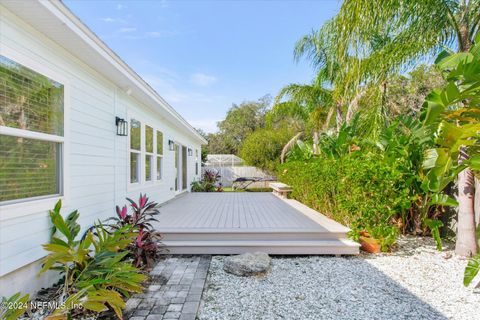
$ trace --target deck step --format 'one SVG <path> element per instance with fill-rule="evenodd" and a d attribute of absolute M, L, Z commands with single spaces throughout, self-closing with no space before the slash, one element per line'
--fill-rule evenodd
<path fill-rule="evenodd" d="M 246 230 L 240 229 L 238 230 L 232 229 L 228 231 L 202 230 L 197 229 L 169 230 L 164 230 L 160 229 L 159 232 L 163 235 L 163 240 L 167 241 L 238 241 L 249 240 L 253 241 L 286 240 L 302 241 L 319 240 L 333 240 L 347 238 L 347 233 L 343 232 L 333 232 L 313 230 Z"/>
<path fill-rule="evenodd" d="M 359 254 L 359 244 L 348 239 L 330 239 L 328 240 L 312 240 L 308 241 L 296 240 L 285 240 L 259 241 L 250 240 L 218 241 L 174 241 L 166 240 L 162 242 L 171 254 L 239 254 L 247 252 L 254 252 L 258 251 L 265 252 L 269 254 L 290 255 L 316 254 L 351 255 Z"/>

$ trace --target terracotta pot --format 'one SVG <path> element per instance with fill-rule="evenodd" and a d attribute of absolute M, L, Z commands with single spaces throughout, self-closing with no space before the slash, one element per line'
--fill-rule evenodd
<path fill-rule="evenodd" d="M 380 253 L 381 251 L 381 247 L 377 239 L 372 238 L 363 236 L 360 236 L 359 239 L 361 246 L 360 248 L 364 251 L 371 253 Z"/>

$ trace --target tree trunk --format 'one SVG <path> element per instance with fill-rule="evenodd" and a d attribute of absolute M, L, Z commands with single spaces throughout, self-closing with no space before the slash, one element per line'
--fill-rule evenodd
<path fill-rule="evenodd" d="M 343 123 L 343 117 L 342 113 L 341 106 L 338 102 L 336 105 L 336 128 L 337 132 L 339 132 L 341 127 Z"/>
<path fill-rule="evenodd" d="M 458 197 L 457 197 L 459 204 L 458 210 L 457 239 L 455 249 L 455 253 L 462 256 L 471 256 L 477 254 L 477 247 L 475 231 L 474 195 L 474 176 L 472 171 L 468 168 L 459 173 L 458 178 Z M 460 153 L 459 164 L 468 158 L 465 148 L 462 148 Z"/>
<path fill-rule="evenodd" d="M 362 88 L 362 90 L 356 94 L 354 98 L 350 103 L 348 106 L 345 120 L 347 124 L 349 124 L 355 113 L 358 108 L 359 101 L 362 97 L 365 94 L 366 90 L 365 88 Z"/>
<path fill-rule="evenodd" d="M 322 131 L 325 132 L 327 131 L 330 124 L 333 113 L 336 110 L 332 107 L 331 107 L 328 112 L 325 122 L 323 126 Z"/>
<path fill-rule="evenodd" d="M 314 130 L 313 135 L 313 153 L 314 155 L 318 155 L 319 153 L 319 147 L 318 149 L 319 141 L 319 136 L 318 131 Z"/>
<path fill-rule="evenodd" d="M 464 256 L 470 256 L 477 253 L 477 249 L 475 223 L 474 196 L 475 195 L 474 178 L 473 172 L 468 168 L 467 168 L 458 174 L 458 197 L 457 197 L 459 204 L 458 210 L 457 237 L 455 251 L 456 254 Z M 460 51 L 464 52 L 469 50 L 472 44 L 469 38 L 468 31 L 468 27 L 464 24 L 460 24 L 458 37 L 459 41 L 459 47 Z M 460 149 L 459 163 L 461 163 L 468 158 L 467 150 L 463 147 Z"/>

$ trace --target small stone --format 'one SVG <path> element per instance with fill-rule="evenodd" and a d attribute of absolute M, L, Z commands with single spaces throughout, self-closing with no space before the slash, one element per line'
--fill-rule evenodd
<path fill-rule="evenodd" d="M 223 269 L 227 272 L 239 276 L 246 276 L 257 275 L 265 273 L 269 269 L 271 262 L 271 258 L 265 253 L 259 252 L 254 253 L 245 253 L 240 255 L 230 256 L 225 258 L 224 263 Z"/>
<path fill-rule="evenodd" d="M 447 252 L 445 253 L 441 256 L 445 259 L 450 259 L 452 257 L 452 253 L 451 252 Z"/>

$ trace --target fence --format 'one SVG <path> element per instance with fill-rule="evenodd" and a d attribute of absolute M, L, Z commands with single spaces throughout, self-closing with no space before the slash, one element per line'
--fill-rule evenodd
<path fill-rule="evenodd" d="M 272 176 L 258 168 L 251 166 L 206 166 L 202 168 L 202 174 L 204 170 L 211 169 L 215 170 L 219 172 L 221 176 L 221 180 L 220 181 L 224 187 L 231 187 L 234 180 L 240 177 L 248 177 L 267 178 L 271 180 Z M 257 182 L 251 187 L 268 187 L 269 182 Z"/>

